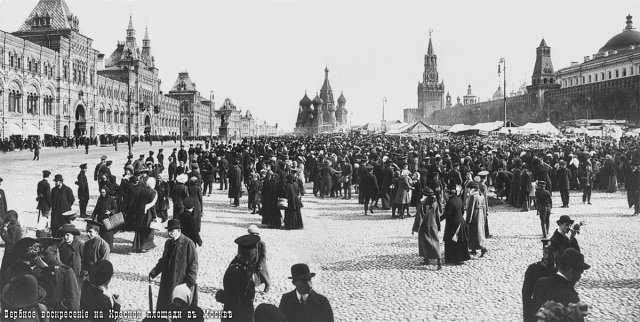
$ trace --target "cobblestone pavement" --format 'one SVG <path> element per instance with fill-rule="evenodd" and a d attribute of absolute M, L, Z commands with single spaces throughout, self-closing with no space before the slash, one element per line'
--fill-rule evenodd
<path fill-rule="evenodd" d="M 303 198 L 304 230 L 292 231 L 263 229 L 261 235 L 268 248 L 268 263 L 273 282 L 272 290 L 267 294 L 257 294 L 255 303 L 272 303 L 278 305 L 282 294 L 293 289 L 289 276 L 291 264 L 306 262 L 317 275 L 313 280 L 315 289 L 329 298 L 337 320 L 435 320 L 512 321 L 521 320 L 521 305 L 520 292 L 525 268 L 541 257 L 539 222 L 534 211 L 524 212 L 505 206 L 491 207 L 489 216 L 490 230 L 495 237 L 487 241 L 488 253 L 484 258 L 473 259 L 461 266 L 444 266 L 441 271 L 435 271 L 435 265 L 421 267 L 416 236 L 411 235 L 412 219 L 392 220 L 389 213 L 378 212 L 373 216 L 364 217 L 356 200 L 318 199 L 308 195 Z M 567 214 L 579 221 L 586 219 L 587 223 L 578 239 L 587 261 L 591 266 L 577 286 L 581 299 L 591 307 L 589 321 L 636 321 L 640 319 L 640 265 L 637 242 L 640 217 L 630 216 L 624 190 L 614 194 L 595 192 L 592 199 L 593 205 L 583 205 L 580 200 L 581 192 L 571 192 L 570 209 L 556 208 L 552 214 L 552 229 L 559 215 Z M 88 206 L 91 211 L 97 198 L 97 184 L 92 179 L 92 171 L 101 154 L 107 154 L 114 162 L 111 172 L 120 176 L 127 149 L 121 145 L 119 153 L 110 148 L 92 148 L 87 156 L 82 149 L 42 149 L 41 161 L 32 161 L 29 151 L 0 154 L 0 173 L 10 209 L 17 209 L 24 226 L 34 227 L 37 216 L 35 198 L 36 185 L 44 168 L 63 175 L 66 183 L 76 192 L 75 180 L 80 162 L 90 164 L 88 176 L 92 198 Z M 219 310 L 223 306 L 215 301 L 214 294 L 222 285 L 222 275 L 236 252 L 235 238 L 246 233 L 246 228 L 252 223 L 260 224 L 260 216 L 250 214 L 246 207 L 246 193 L 239 208 L 231 208 L 225 192 L 214 190 L 214 196 L 204 198 L 204 212 L 202 226 L 203 247 L 199 249 L 199 304 L 204 309 Z M 147 275 L 161 255 L 166 232 L 156 233 L 157 248 L 145 254 L 130 253 L 132 233 L 116 234 L 114 253 L 110 256 L 116 271 L 110 289 L 122 299 L 124 310 L 147 310 Z M 136 144 L 133 155 L 148 152 L 149 144 Z M 166 158 L 175 144 L 164 144 Z M 160 278 L 155 278 L 153 290 L 156 297 Z M 554 204 L 560 204 L 559 193 L 554 193 Z M 150 148 L 156 152 L 160 145 L 156 143 Z M 81 230 L 85 226 L 77 220 Z"/>

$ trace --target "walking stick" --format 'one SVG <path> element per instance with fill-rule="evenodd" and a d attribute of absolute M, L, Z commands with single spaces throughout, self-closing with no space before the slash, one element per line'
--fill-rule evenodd
<path fill-rule="evenodd" d="M 149 311 L 152 312 L 153 310 L 153 298 L 152 291 L 151 280 L 149 277 L 148 282 L 148 295 L 149 307 Z"/>

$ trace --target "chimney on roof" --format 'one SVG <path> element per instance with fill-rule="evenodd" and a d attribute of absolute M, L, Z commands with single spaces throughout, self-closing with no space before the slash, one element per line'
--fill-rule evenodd
<path fill-rule="evenodd" d="M 100 53 L 97 57 L 97 70 L 103 70 L 105 69 L 104 54 Z"/>

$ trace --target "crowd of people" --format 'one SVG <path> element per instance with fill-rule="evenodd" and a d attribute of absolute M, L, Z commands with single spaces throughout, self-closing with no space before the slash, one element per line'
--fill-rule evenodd
<path fill-rule="evenodd" d="M 208 143 L 177 147 L 165 158 L 163 148 L 138 156 L 129 155 L 122 170 L 112 168 L 113 162 L 105 154 L 94 168 L 93 180 L 97 181 L 99 197 L 90 215 L 86 209 L 90 195 L 86 173 L 88 164 L 81 164 L 76 182 L 80 213 L 72 211 L 75 195 L 59 173 L 54 176 L 54 188 L 49 185 L 50 170 L 44 170 L 36 189 L 40 222 L 37 239 L 21 237 L 17 214 L 6 208 L 6 197 L 2 195 L 3 238 L 7 245 L 2 265 L 1 286 L 8 290 L 33 288 L 30 300 L 17 303 L 3 295 L 4 307 L 58 310 L 61 305 L 69 311 L 79 307 L 94 312 L 117 310 L 118 298 L 109 294 L 108 285 L 113 272 L 109 259 L 114 237 L 120 231 L 133 231 L 132 252 L 147 252 L 155 247 L 154 230 L 159 224 L 169 232 L 162 257 L 148 275 L 150 280 L 161 274 L 160 291 L 155 310 L 197 311 L 198 248 L 207 242 L 200 235 L 202 217 L 206 215 L 202 200 L 211 196 L 214 185 L 228 193 L 230 207 L 239 207 L 243 193 L 247 193 L 247 211 L 260 216 L 259 224 L 268 229 L 303 229 L 303 198 L 308 183 L 310 194 L 320 199 L 341 198 L 362 204 L 365 216 L 383 214 L 400 219 L 415 217 L 411 233 L 418 233 L 418 253 L 428 265 L 433 259 L 440 270 L 443 264 L 460 265 L 474 256 L 484 257 L 488 252 L 485 240 L 490 237 L 489 207 L 505 202 L 524 211 L 537 210 L 541 224 L 541 237 L 548 242 L 540 269 L 524 280 L 529 286 L 523 289 L 524 317 L 531 318 L 548 299 L 566 305 L 577 302 L 577 295 L 567 300 L 559 295 L 572 290 L 586 264 L 575 239 L 579 227 L 569 218 L 559 218 L 558 228 L 548 240 L 552 192 L 559 191 L 563 207 L 570 207 L 568 195 L 571 189 L 583 189 L 583 203 L 591 203 L 590 195 L 593 188 L 615 193 L 619 186 L 625 185 L 630 206 L 638 215 L 640 200 L 640 140 L 625 137 L 619 142 L 597 139 L 540 142 L 539 138 L 505 137 L 497 139 L 463 136 L 402 140 L 353 134 L 295 137 L 269 137 L 245 140 L 239 143 Z M 271 283 L 266 263 L 266 244 L 260 239 L 258 226 L 251 226 L 246 235 L 236 239 L 238 254 L 229 265 L 224 277 L 224 290 L 215 296 L 239 320 L 259 320 L 266 314 L 276 320 L 278 315 L 290 320 L 334 319 L 329 301 L 312 290 L 311 279 L 314 275 L 305 264 L 293 265 L 290 272 L 296 291 L 284 295 L 279 307 L 263 305 L 254 310 L 255 287 L 264 284 L 267 293 Z M 48 287 L 42 273 L 51 267 L 60 268 L 60 283 Z M 81 244 L 80 232 L 73 224 L 76 216 L 86 220 L 89 240 Z M 565 278 L 566 288 L 559 290 L 545 278 Z M 444 257 L 440 248 L 440 222 L 444 222 Z M 61 291 L 57 287 L 68 282 L 70 286 Z M 83 302 L 85 291 L 91 297 Z"/>

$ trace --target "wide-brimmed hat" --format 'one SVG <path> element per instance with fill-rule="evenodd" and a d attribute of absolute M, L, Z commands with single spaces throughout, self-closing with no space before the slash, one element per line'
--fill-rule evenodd
<path fill-rule="evenodd" d="M 573 248 L 568 248 L 560 255 L 559 262 L 562 263 L 567 264 L 572 266 L 581 268 L 585 270 L 590 268 L 590 265 L 586 264 L 584 259 L 584 255 L 580 253 L 580 252 Z"/>
<path fill-rule="evenodd" d="M 571 219 L 570 216 L 566 215 L 562 215 L 557 221 L 558 226 L 559 225 L 565 223 L 573 224 L 574 222 L 575 221 Z"/>
<path fill-rule="evenodd" d="M 484 170 L 482 171 L 481 171 L 477 174 L 480 176 L 486 176 L 490 173 L 488 171 Z"/>
<path fill-rule="evenodd" d="M 168 221 L 168 224 L 166 228 L 168 230 L 177 229 L 181 229 L 181 223 L 179 219 L 172 219 Z"/>
<path fill-rule="evenodd" d="M 303 263 L 298 263 L 300 264 L 294 264 L 291 268 L 291 277 L 288 278 L 291 279 L 309 279 L 313 278 L 316 274 L 315 273 L 311 273 L 308 265 Z"/>
<path fill-rule="evenodd" d="M 176 181 L 183 184 L 187 182 L 188 178 L 189 177 L 185 174 L 181 174 L 177 176 Z"/>
<path fill-rule="evenodd" d="M 67 233 L 71 233 L 73 235 L 77 236 L 81 234 L 79 230 L 72 224 L 64 224 L 58 229 L 58 233 L 61 235 L 63 235 Z"/>
<path fill-rule="evenodd" d="M 46 293 L 45 289 L 39 286 L 37 280 L 33 275 L 28 274 L 26 275 L 22 275 L 17 277 L 2 289 L 2 299 L 11 307 L 19 309 L 31 306 L 42 301 L 46 297 Z"/>

